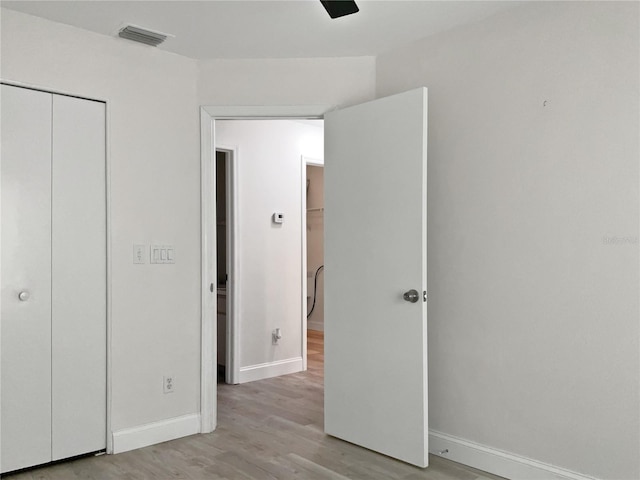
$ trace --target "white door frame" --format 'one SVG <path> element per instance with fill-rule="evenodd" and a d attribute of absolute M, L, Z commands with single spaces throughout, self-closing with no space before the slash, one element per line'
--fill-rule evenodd
<path fill-rule="evenodd" d="M 336 108 L 326 105 L 275 106 L 204 106 L 200 107 L 201 133 L 201 254 L 202 258 L 201 277 L 201 385 L 200 408 L 201 433 L 209 433 L 216 429 L 217 421 L 217 383 L 216 378 L 217 338 L 217 298 L 216 289 L 210 290 L 210 284 L 216 285 L 216 266 L 215 203 L 216 199 L 215 184 L 215 153 L 216 147 L 215 120 L 252 119 L 322 119 L 324 114 Z M 237 235 L 228 247 L 237 252 Z M 239 348 L 236 348 L 234 354 L 239 358 Z M 304 348 L 306 344 L 306 334 L 302 340 Z M 237 297 L 238 292 L 235 288 L 233 295 Z M 239 369 L 238 361 L 234 367 Z M 302 272 L 304 276 L 306 282 L 306 272 Z M 303 315 L 306 321 L 306 310 Z M 237 187 L 234 195 L 238 195 Z M 235 262 L 239 261 L 236 254 Z"/>
<path fill-rule="evenodd" d="M 301 216 L 302 236 L 301 234 L 302 270 L 301 280 L 302 286 L 302 348 L 303 370 L 307 371 L 307 337 L 308 321 L 307 317 L 308 311 L 307 293 L 308 289 L 308 285 L 307 245 L 307 195 L 306 191 L 307 175 L 307 166 L 315 166 L 324 167 L 324 161 L 320 159 L 310 157 L 302 155 L 301 158 L 301 174 L 302 202 Z"/>
<path fill-rule="evenodd" d="M 30 83 L 11 80 L 4 80 L 0 77 L 0 84 L 24 88 L 54 94 L 100 102 L 105 104 L 105 182 L 106 196 L 105 200 L 106 212 L 106 293 L 106 376 L 105 380 L 106 384 L 106 454 L 113 454 L 112 407 L 112 260 L 112 252 L 111 193 L 111 151 L 110 147 L 111 129 L 111 103 L 108 99 L 61 90 L 57 90 Z"/>

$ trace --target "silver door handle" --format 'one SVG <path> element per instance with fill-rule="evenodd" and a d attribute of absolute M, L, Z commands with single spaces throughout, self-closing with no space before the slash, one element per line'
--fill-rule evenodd
<path fill-rule="evenodd" d="M 23 291 L 18 294 L 18 296 L 19 300 L 23 302 L 28 300 L 30 296 L 29 292 L 25 291 Z"/>
<path fill-rule="evenodd" d="M 415 289 L 411 289 L 403 294 L 403 296 L 404 300 L 409 302 L 414 303 L 418 302 L 419 298 L 419 294 Z"/>

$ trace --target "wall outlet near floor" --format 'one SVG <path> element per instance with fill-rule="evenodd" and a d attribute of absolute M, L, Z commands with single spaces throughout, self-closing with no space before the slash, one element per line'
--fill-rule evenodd
<path fill-rule="evenodd" d="M 163 391 L 165 394 L 173 392 L 175 388 L 174 377 L 172 376 L 164 376 L 163 379 Z"/>

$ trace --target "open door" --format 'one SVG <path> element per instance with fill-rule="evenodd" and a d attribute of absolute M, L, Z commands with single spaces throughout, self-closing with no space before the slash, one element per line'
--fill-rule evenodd
<path fill-rule="evenodd" d="M 427 157 L 427 90 L 423 88 L 329 113 L 325 118 L 325 430 L 328 434 L 421 467 L 428 466 L 427 310 L 426 303 L 427 232 L 426 203 Z"/>

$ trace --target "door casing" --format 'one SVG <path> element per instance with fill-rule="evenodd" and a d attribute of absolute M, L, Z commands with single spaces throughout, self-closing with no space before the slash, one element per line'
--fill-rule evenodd
<path fill-rule="evenodd" d="M 202 257 L 201 280 L 201 387 L 200 410 L 201 433 L 209 433 L 216 429 L 217 421 L 217 385 L 216 381 L 217 335 L 217 295 L 210 291 L 210 285 L 216 283 L 216 270 L 215 203 L 216 199 L 215 184 L 215 148 L 225 150 L 224 146 L 216 144 L 215 133 L 215 120 L 260 119 L 264 120 L 283 119 L 323 119 L 325 113 L 334 110 L 335 106 L 325 105 L 280 106 L 273 106 L 204 106 L 200 107 L 201 133 L 201 253 Z M 231 298 L 226 299 L 231 303 L 237 305 L 238 289 L 233 289 Z M 228 246 L 237 252 L 237 235 Z M 306 350 L 306 336 L 302 334 L 301 343 L 303 354 Z M 238 358 L 238 346 L 236 342 L 234 355 Z M 238 364 L 232 368 L 239 368 Z"/>

